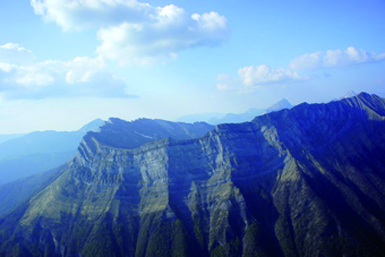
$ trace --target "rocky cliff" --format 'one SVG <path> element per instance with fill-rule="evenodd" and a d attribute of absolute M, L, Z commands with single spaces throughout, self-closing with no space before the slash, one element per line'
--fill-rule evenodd
<path fill-rule="evenodd" d="M 385 252 L 385 120 L 385 99 L 362 93 L 357 96 L 328 104 L 303 104 L 293 108 L 260 116 L 248 123 L 236 124 L 222 124 L 198 139 L 174 140 L 169 138 L 143 144 L 131 150 L 125 147 L 128 143 L 124 122 L 112 122 L 99 133 L 89 133 L 82 142 L 75 157 L 59 178 L 7 217 L 0 221 L 0 233 L 1 251 L 4 255 L 25 256 L 220 256 L 382 256 Z M 137 130 L 144 138 L 153 136 Z"/>

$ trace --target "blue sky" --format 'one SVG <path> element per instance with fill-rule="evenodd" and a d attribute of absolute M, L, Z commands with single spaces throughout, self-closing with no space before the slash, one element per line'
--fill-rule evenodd
<path fill-rule="evenodd" d="M 365 91 L 385 96 L 385 1 L 375 1 L 182 1 L 88 0 L 15 0 L 0 2 L 0 124 L 0 134 L 29 132 L 36 130 L 74 130 L 96 118 L 118 117 L 129 120 L 143 117 L 173 120 L 183 115 L 208 112 L 234 113 L 243 112 L 250 108 L 264 108 L 286 97 L 293 105 L 303 102 L 327 102 L 342 95 L 351 90 L 358 92 Z"/>

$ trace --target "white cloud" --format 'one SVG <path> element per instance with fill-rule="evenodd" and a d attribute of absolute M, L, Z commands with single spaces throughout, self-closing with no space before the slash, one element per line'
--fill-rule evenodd
<path fill-rule="evenodd" d="M 320 67 L 322 62 L 321 55 L 322 57 L 322 52 L 313 52 L 315 53 L 301 55 L 293 60 L 288 65 L 290 69 L 295 70 L 306 70 L 315 69 Z"/>
<path fill-rule="evenodd" d="M 130 97 L 126 92 L 126 84 L 123 79 L 117 78 L 107 71 L 106 66 L 101 58 L 78 57 L 70 61 L 65 62 L 59 61 L 47 61 L 23 65 L 19 65 L 20 61 L 15 59 L 14 63 L 0 62 L 0 93 L 6 98 L 37 98 L 60 97 L 72 97 L 81 96 L 102 97 L 106 98 L 111 97 Z M 10 47 L 8 51 L 14 51 L 14 48 Z"/>
<path fill-rule="evenodd" d="M 154 19 L 139 24 L 126 22 L 114 27 L 99 29 L 98 36 L 102 43 L 96 50 L 100 55 L 106 58 L 118 61 L 119 64 L 124 65 L 134 63 L 143 65 L 157 63 L 163 63 L 177 58 L 177 52 L 189 48 L 199 46 L 214 46 L 220 44 L 227 36 L 227 22 L 225 18 L 213 12 L 201 15 L 195 14 L 189 17 L 182 8 L 171 5 L 163 8 L 159 8 L 158 16 Z"/>
<path fill-rule="evenodd" d="M 385 53 L 375 54 L 353 47 L 349 47 L 345 50 L 338 49 L 336 50 L 330 50 L 304 54 L 295 58 L 288 64 L 288 68 L 284 68 L 274 69 L 265 64 L 257 66 L 249 66 L 241 68 L 238 71 L 239 78 L 235 78 L 225 74 L 220 74 L 217 78 L 218 82 L 216 86 L 219 91 L 228 91 L 251 92 L 262 86 L 269 84 L 281 84 L 290 81 L 306 80 L 310 77 L 303 72 L 307 70 L 314 70 L 324 68 L 336 68 L 381 61 L 385 60 Z"/>
<path fill-rule="evenodd" d="M 250 66 L 239 69 L 238 73 L 244 85 L 248 86 L 252 86 L 265 84 L 272 83 L 278 83 L 285 82 L 291 80 L 299 80 L 304 78 L 299 76 L 296 72 L 286 69 L 281 68 L 279 69 L 273 69 L 266 65 L 261 65 L 259 66 Z"/>
<path fill-rule="evenodd" d="M 173 5 L 169 5 L 162 7 L 156 7 L 132 0 L 32 0 L 31 4 L 36 14 L 41 15 L 47 20 L 55 22 L 65 30 L 75 29 L 98 28 L 98 38 L 102 43 L 96 50 L 102 57 L 115 60 L 122 65 L 134 63 L 144 64 L 163 63 L 176 58 L 178 52 L 184 49 L 201 46 L 217 46 L 227 39 L 229 33 L 226 18 L 215 12 L 189 15 L 184 9 Z"/>
<path fill-rule="evenodd" d="M 217 80 L 218 82 L 216 86 L 218 90 L 225 92 L 226 91 L 232 91 L 236 90 L 240 88 L 241 82 L 239 78 L 235 78 L 227 74 L 220 74 L 219 76 L 218 74 Z"/>
<path fill-rule="evenodd" d="M 38 65 L 36 66 L 20 66 L 15 69 L 16 71 L 16 75 L 14 78 L 14 80 L 17 84 L 27 88 L 37 88 L 43 86 L 47 86 L 54 83 L 55 79 L 48 73 L 43 71 L 41 67 L 37 67 L 42 65 Z"/>
<path fill-rule="evenodd" d="M 31 51 L 17 44 L 12 43 L 8 43 L 4 45 L 0 45 L 0 63 L 4 63 L 23 64 L 28 64 L 32 63 L 35 58 Z"/>
<path fill-rule="evenodd" d="M 31 4 L 34 9 L 35 14 L 43 16 L 45 20 L 55 22 L 65 30 L 79 30 L 89 28 L 97 28 L 110 26 L 126 22 L 133 22 L 131 23 L 141 22 L 156 15 L 157 9 L 148 4 L 138 2 L 134 0 L 30 0 Z"/>
<path fill-rule="evenodd" d="M 274 69 L 265 64 L 257 66 L 249 66 L 241 68 L 238 71 L 239 78 L 235 78 L 225 74 L 220 74 L 217 78 L 217 89 L 221 91 L 231 91 L 250 92 L 262 86 L 269 84 L 279 84 L 291 81 L 309 79 L 309 76 L 305 74 L 299 74 L 299 72 L 307 70 L 312 70 L 324 68 L 334 68 L 343 67 L 367 63 L 377 62 L 385 60 L 385 53 L 375 54 L 351 46 L 345 50 L 337 49 L 304 54 L 295 58 L 288 64 L 288 68 L 284 68 Z M 244 84 L 243 88 L 240 84 Z"/>
<path fill-rule="evenodd" d="M 67 84 L 86 83 L 92 81 L 93 77 L 96 73 L 101 72 L 105 68 L 105 64 L 104 63 L 101 59 L 97 58 L 93 59 L 88 57 L 78 57 L 73 60 L 73 61 L 66 63 L 66 66 L 68 70 L 65 77 Z"/>
<path fill-rule="evenodd" d="M 289 63 L 289 68 L 299 71 L 300 70 L 307 70 L 323 68 L 330 68 L 343 67 L 361 64 L 381 61 L 385 59 L 385 53 L 377 54 L 368 52 L 364 50 L 355 48 L 351 46 L 344 50 L 339 49 L 333 50 L 328 50 L 324 52 L 317 52 L 309 54 L 305 54 L 298 57 L 293 60 Z"/>
<path fill-rule="evenodd" d="M 257 66 L 249 66 L 238 69 L 238 77 L 234 77 L 227 74 L 222 74 L 218 75 L 217 80 L 218 83 L 216 84 L 217 90 L 224 92 L 230 92 L 247 93 L 255 91 L 257 89 L 267 85 L 276 84 L 280 84 L 295 80 L 304 80 L 308 77 L 298 75 L 298 73 L 289 69 L 274 69 L 266 65 L 261 65 Z"/>
<path fill-rule="evenodd" d="M 199 26 L 204 29 L 214 31 L 218 29 L 216 28 L 221 28 L 226 29 L 227 25 L 227 21 L 225 17 L 219 15 L 219 14 L 215 12 L 211 12 L 209 13 L 205 13 L 202 15 L 196 14 L 196 13 L 191 16 L 192 19 L 198 22 Z"/>
<path fill-rule="evenodd" d="M 17 65 L 12 64 L 8 63 L 0 62 L 0 72 L 7 73 L 11 72 L 13 69 L 17 68 Z"/>

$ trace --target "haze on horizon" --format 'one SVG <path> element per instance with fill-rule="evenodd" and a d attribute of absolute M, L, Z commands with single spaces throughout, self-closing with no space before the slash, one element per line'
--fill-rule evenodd
<path fill-rule="evenodd" d="M 93 119 L 115 117 L 130 120 L 142 117 L 173 120 L 184 115 L 208 112 L 232 113 L 243 112 L 250 108 L 265 108 L 286 97 L 293 105 L 303 102 L 326 102 L 339 97 L 351 90 L 358 92 L 364 91 L 385 97 L 385 39 L 382 35 L 385 30 L 385 2 L 380 0 L 358 1 L 324 1 L 320 3 L 300 0 L 296 1 L 183 1 L 89 0 L 15 0 L 0 2 L 0 134 L 24 133 L 36 130 L 76 130 Z"/>

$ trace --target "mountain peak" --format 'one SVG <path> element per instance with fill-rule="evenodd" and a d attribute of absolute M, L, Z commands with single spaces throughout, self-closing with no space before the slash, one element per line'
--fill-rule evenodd
<path fill-rule="evenodd" d="M 96 119 L 92 121 L 80 128 L 78 131 L 79 132 L 85 133 L 89 131 L 97 131 L 104 123 L 105 122 L 101 119 Z"/>
<path fill-rule="evenodd" d="M 378 96 L 374 94 L 370 94 L 365 92 L 361 92 L 357 94 L 352 96 L 353 97 L 357 97 L 361 99 L 366 99 L 375 97 L 379 97 Z"/>
<path fill-rule="evenodd" d="M 356 94 L 355 92 L 351 90 L 347 92 L 342 98 L 343 99 L 344 98 L 348 98 L 352 97 L 357 96 L 357 92 Z"/>
<path fill-rule="evenodd" d="M 291 103 L 285 98 L 282 99 L 275 104 L 277 104 L 284 105 L 292 107 Z"/>
<path fill-rule="evenodd" d="M 268 108 L 266 109 L 266 113 L 268 113 L 281 110 L 284 109 L 289 109 L 293 107 L 292 104 L 286 99 L 284 98 L 282 99 Z"/>

